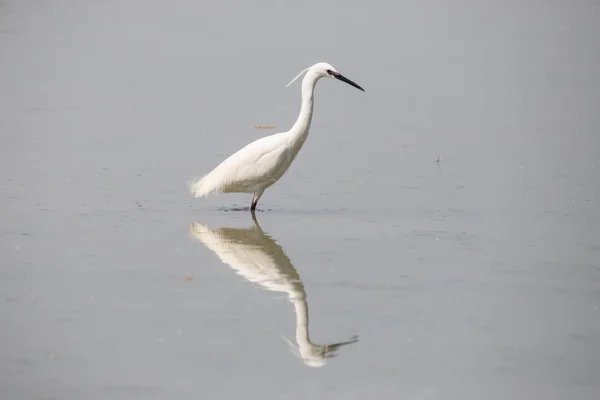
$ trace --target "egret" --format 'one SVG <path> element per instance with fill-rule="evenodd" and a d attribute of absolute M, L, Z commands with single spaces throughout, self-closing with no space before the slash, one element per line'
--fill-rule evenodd
<path fill-rule="evenodd" d="M 312 119 L 314 102 L 314 91 L 317 81 L 322 78 L 335 78 L 365 92 L 363 88 L 338 72 L 334 67 L 327 63 L 321 61 L 300 72 L 286 87 L 288 87 L 304 73 L 307 72 L 302 81 L 301 94 L 301 108 L 296 121 L 290 130 L 263 137 L 247 145 L 223 161 L 210 172 L 189 184 L 189 190 L 195 198 L 207 196 L 212 193 L 253 193 L 250 211 L 254 213 L 258 202 L 266 189 L 274 184 L 284 175 L 302 147 L 308 135 Z"/>

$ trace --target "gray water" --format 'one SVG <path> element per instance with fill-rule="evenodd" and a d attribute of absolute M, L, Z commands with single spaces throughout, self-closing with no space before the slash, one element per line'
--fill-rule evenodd
<path fill-rule="evenodd" d="M 7 0 L 0 2 L 0 323 L 0 398 L 5 399 L 341 399 L 597 399 L 600 388 L 600 6 L 597 1 L 335 1 L 275 2 Z M 255 223 L 248 212 L 232 210 L 249 206 L 250 195 L 223 195 L 194 200 L 187 192 L 186 181 L 211 169 L 227 155 L 260 136 L 290 128 L 299 110 L 299 84 L 284 87 L 299 71 L 324 60 L 366 89 L 365 93 L 332 79 L 318 82 L 312 132 L 288 174 L 262 196 Z M 255 129 L 257 125 L 274 125 L 273 130 Z"/>

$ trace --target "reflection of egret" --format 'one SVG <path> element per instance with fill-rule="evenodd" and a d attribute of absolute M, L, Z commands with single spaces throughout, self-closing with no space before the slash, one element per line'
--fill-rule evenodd
<path fill-rule="evenodd" d="M 313 344 L 310 340 L 308 328 L 309 316 L 305 289 L 297 271 L 281 247 L 268 235 L 263 232 L 253 214 L 253 227 L 249 229 L 227 228 L 211 229 L 199 223 L 192 223 L 190 230 L 193 236 L 214 252 L 225 263 L 231 266 L 240 275 L 249 281 L 260 285 L 272 291 L 286 292 L 294 305 L 296 314 L 296 336 L 297 348 L 288 339 L 288 343 L 303 360 L 305 364 L 314 367 L 324 366 L 328 358 L 335 357 L 335 351 L 341 346 L 357 342 L 359 338 L 353 337 L 348 341 L 327 345 L 321 345 Z"/>

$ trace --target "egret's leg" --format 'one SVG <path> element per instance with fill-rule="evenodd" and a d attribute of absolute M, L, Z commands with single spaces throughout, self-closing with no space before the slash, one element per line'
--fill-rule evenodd
<path fill-rule="evenodd" d="M 262 195 L 264 191 L 264 189 L 256 192 L 254 194 L 251 206 L 251 211 L 254 212 L 256 208 L 258 201 Z"/>

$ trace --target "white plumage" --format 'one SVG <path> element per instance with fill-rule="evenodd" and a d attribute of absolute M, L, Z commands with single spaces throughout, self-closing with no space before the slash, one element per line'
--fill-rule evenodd
<path fill-rule="evenodd" d="M 360 86 L 346 78 L 334 69 L 329 63 L 318 63 L 299 73 L 288 85 L 289 86 L 305 72 L 307 72 L 302 82 L 302 96 L 300 113 L 296 121 L 290 130 L 261 138 L 249 144 L 230 156 L 209 173 L 190 183 L 189 188 L 192 195 L 196 198 L 206 196 L 212 193 L 253 193 L 253 197 L 250 210 L 254 212 L 258 201 L 265 190 L 276 182 L 284 175 L 302 147 L 308 135 L 312 118 L 314 101 L 314 90 L 316 83 L 320 78 L 327 77 L 338 79 L 364 91 Z"/>

